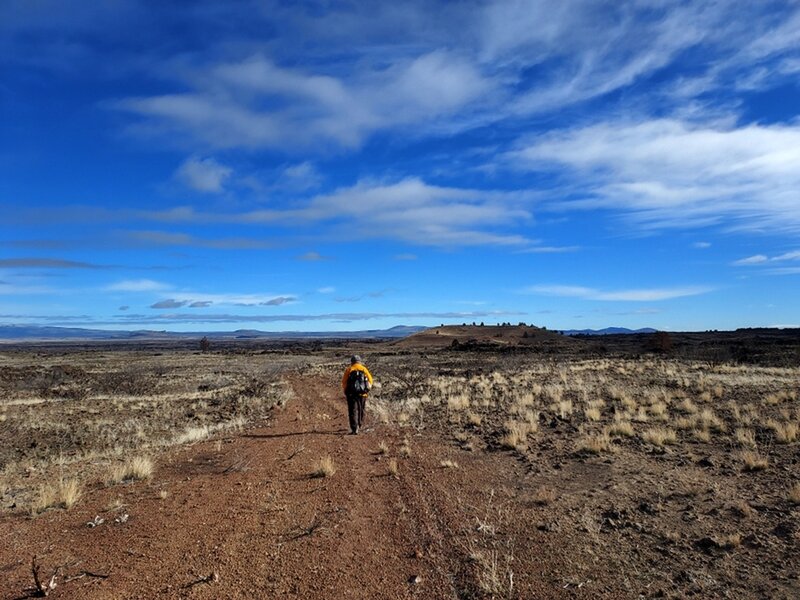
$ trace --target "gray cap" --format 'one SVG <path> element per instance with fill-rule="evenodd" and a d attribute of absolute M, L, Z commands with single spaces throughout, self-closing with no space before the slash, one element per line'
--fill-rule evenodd
<path fill-rule="evenodd" d="M 362 363 L 362 359 L 361 356 L 357 355 L 353 355 L 350 360 L 351 362 L 351 364 Z"/>

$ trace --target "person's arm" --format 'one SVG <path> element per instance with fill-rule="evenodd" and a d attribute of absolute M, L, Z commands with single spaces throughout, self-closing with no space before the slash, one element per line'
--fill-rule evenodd
<path fill-rule="evenodd" d="M 369 387 L 371 389 L 373 385 L 373 378 L 369 370 L 365 367 L 364 366 L 364 370 L 366 374 L 368 379 Z"/>
<path fill-rule="evenodd" d="M 347 367 L 344 373 L 342 380 L 342 389 L 344 393 L 346 390 L 347 382 L 351 369 L 351 367 Z"/>

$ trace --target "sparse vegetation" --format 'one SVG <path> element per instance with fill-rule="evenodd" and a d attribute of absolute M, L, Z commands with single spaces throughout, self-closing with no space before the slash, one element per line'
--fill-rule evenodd
<path fill-rule="evenodd" d="M 143 480 L 149 479 L 152 475 L 154 468 L 151 458 L 144 456 L 135 456 L 118 465 L 113 468 L 109 477 L 109 482 L 113 484 Z"/>
<path fill-rule="evenodd" d="M 746 471 L 761 471 L 767 469 L 769 464 L 768 460 L 764 457 L 756 450 L 747 450 L 739 453 L 740 460 L 743 464 Z"/>
<path fill-rule="evenodd" d="M 613 451 L 611 436 L 605 430 L 604 432 L 589 434 L 585 435 L 578 440 L 577 447 L 578 451 L 583 451 L 594 454 L 598 454 Z"/>
<path fill-rule="evenodd" d="M 674 444 L 677 440 L 677 436 L 674 430 L 660 427 L 645 430 L 642 434 L 642 438 L 644 441 L 660 447 L 669 444 Z"/>
<path fill-rule="evenodd" d="M 310 476 L 317 478 L 324 478 L 334 476 L 336 469 L 333 459 L 327 455 L 322 457 L 315 463 Z"/>
<path fill-rule="evenodd" d="M 800 482 L 794 484 L 790 489 L 788 495 L 788 500 L 792 503 L 796 505 L 800 505 Z"/>
<path fill-rule="evenodd" d="M 57 482 L 50 484 L 46 484 L 40 487 L 36 499 L 31 507 L 31 514 L 36 515 L 41 513 L 51 508 L 57 508 L 70 509 L 79 501 L 82 491 L 80 483 L 75 479 L 62 479 Z"/>

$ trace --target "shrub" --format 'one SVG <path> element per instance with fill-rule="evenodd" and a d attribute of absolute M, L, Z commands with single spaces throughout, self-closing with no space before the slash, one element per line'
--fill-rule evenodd
<path fill-rule="evenodd" d="M 315 464 L 311 474 L 312 477 L 321 478 L 330 477 L 335 474 L 336 468 L 333 459 L 328 455 L 327 455 L 320 458 Z"/>
<path fill-rule="evenodd" d="M 113 484 L 116 483 L 128 482 L 149 479 L 152 475 L 154 468 L 153 462 L 149 457 L 143 456 L 137 456 L 129 459 L 123 464 L 115 466 L 112 470 L 108 481 Z"/>

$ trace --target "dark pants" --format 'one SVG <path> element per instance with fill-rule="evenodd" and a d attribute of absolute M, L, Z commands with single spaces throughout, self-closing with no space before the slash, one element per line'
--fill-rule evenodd
<path fill-rule="evenodd" d="M 359 394 L 347 396 L 349 420 L 350 428 L 352 432 L 356 432 L 358 428 L 362 427 L 364 418 L 366 397 Z"/>

